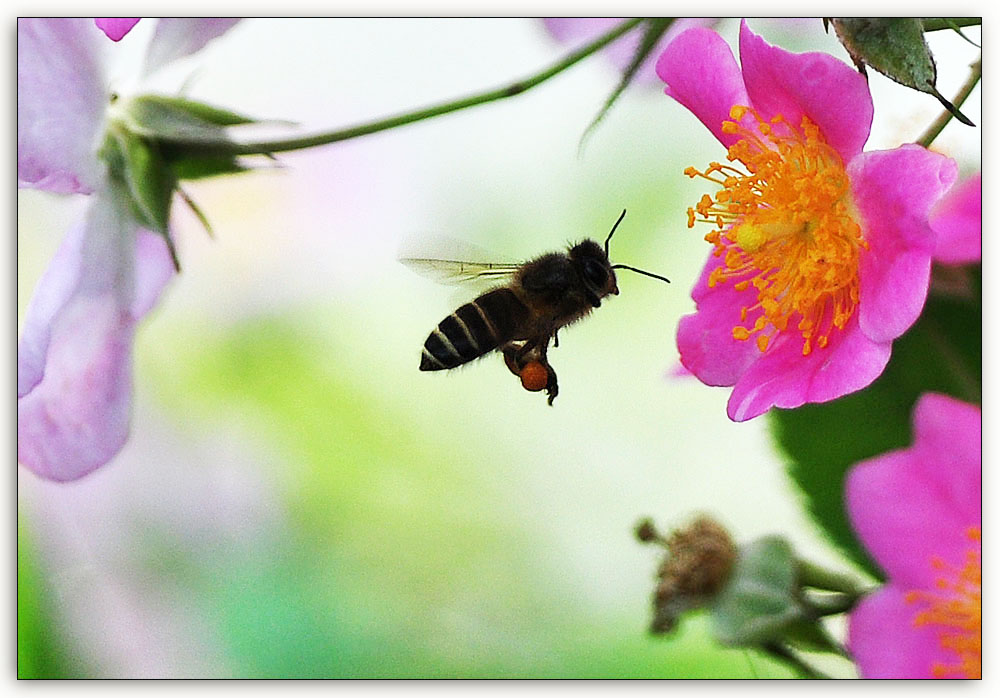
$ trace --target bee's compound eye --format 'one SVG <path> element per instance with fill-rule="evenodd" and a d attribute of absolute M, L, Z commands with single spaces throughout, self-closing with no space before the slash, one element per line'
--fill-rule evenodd
<path fill-rule="evenodd" d="M 549 373 L 548 368 L 538 361 L 531 361 L 524 366 L 520 373 L 521 382 L 524 389 L 533 392 L 543 390 L 548 384 Z"/>
<path fill-rule="evenodd" d="M 607 281 L 608 277 L 608 272 L 606 266 L 594 259 L 590 258 L 586 258 L 583 262 L 583 273 L 586 279 L 596 288 L 603 288 Z"/>

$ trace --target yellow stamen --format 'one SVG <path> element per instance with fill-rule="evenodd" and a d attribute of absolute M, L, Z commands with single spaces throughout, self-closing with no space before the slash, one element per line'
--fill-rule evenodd
<path fill-rule="evenodd" d="M 981 532 L 978 527 L 968 530 L 967 535 L 970 540 L 980 544 L 967 552 L 965 562 L 961 569 L 956 569 L 939 560 L 932 561 L 933 566 L 944 575 L 936 581 L 937 592 L 913 591 L 905 595 L 908 603 L 926 603 L 926 607 L 915 614 L 914 627 L 933 626 L 940 629 L 939 638 L 941 647 L 956 654 L 956 661 L 951 664 L 935 663 L 931 670 L 936 678 L 959 677 L 977 679 L 981 678 L 982 651 L 981 646 L 982 629 L 981 591 Z"/>
<path fill-rule="evenodd" d="M 730 120 L 722 124 L 723 133 L 741 136 L 728 150 L 727 161 L 741 164 L 743 169 L 714 162 L 703 172 L 689 166 L 684 173 L 690 177 L 701 177 L 721 188 L 713 196 L 703 195 L 695 207 L 688 210 L 688 227 L 707 222 L 714 227 L 705 239 L 714 245 L 714 255 L 725 261 L 710 274 L 709 287 L 734 279 L 736 291 L 754 287 L 758 298 L 741 309 L 741 322 L 745 322 L 747 312 L 761 308 L 763 313 L 752 329 L 737 325 L 733 330 L 734 338 L 745 341 L 758 332 L 757 346 L 763 353 L 775 331 L 784 330 L 791 318 L 804 339 L 803 354 L 828 345 L 831 334 L 846 327 L 857 306 L 859 297 L 858 264 L 861 250 L 868 248 L 852 212 L 849 183 L 840 155 L 827 144 L 816 126 L 805 116 L 797 130 L 778 115 L 766 123 L 751 108 L 738 105 L 730 110 Z M 752 129 L 740 122 L 749 114 L 757 122 Z"/>

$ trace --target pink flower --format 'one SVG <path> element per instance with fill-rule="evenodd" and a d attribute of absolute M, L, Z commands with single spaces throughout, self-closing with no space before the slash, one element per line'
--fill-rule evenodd
<path fill-rule="evenodd" d="M 889 359 L 892 342 L 915 322 L 925 302 L 936 236 L 927 219 L 930 209 L 956 178 L 956 164 L 948 158 L 911 144 L 888 151 L 862 152 L 870 130 L 874 107 L 864 77 L 843 62 L 823 53 L 793 54 L 763 42 L 743 21 L 740 32 L 741 68 L 724 40 L 710 29 L 690 29 L 676 38 L 658 59 L 657 72 L 667 84 L 666 93 L 688 108 L 728 149 L 728 164 L 712 163 L 704 172 L 690 167 L 685 173 L 708 180 L 716 191 L 688 211 L 689 226 L 704 222 L 712 229 L 705 237 L 715 248 L 692 292 L 698 311 L 681 319 L 677 336 L 682 363 L 707 385 L 734 387 L 726 410 L 733 421 L 749 420 L 775 406 L 787 408 L 831 400 L 869 385 L 882 372 Z"/>
<path fill-rule="evenodd" d="M 99 55 L 101 32 L 90 20 L 49 18 L 18 20 L 18 185 L 60 193 L 92 194 L 85 220 L 70 231 L 39 283 L 28 307 L 18 346 L 18 461 L 45 479 L 72 480 L 85 475 L 114 457 L 127 438 L 131 406 L 131 366 L 132 342 L 138 321 L 155 306 L 161 291 L 175 271 L 163 238 L 139 226 L 130 212 L 122 185 L 111 178 L 97 152 L 103 137 L 110 98 L 107 79 Z M 185 46 L 190 47 L 198 20 L 164 20 L 170 26 L 190 26 Z M 186 48 L 166 48 L 168 55 L 180 56 Z M 150 52 L 160 44 L 154 37 Z"/>
<path fill-rule="evenodd" d="M 981 175 L 977 173 L 968 179 L 956 184 L 938 203 L 932 210 L 930 216 L 930 225 L 937 235 L 937 241 L 934 254 L 934 260 L 943 264 L 956 265 L 974 263 L 981 261 L 982 245 L 981 231 L 982 211 L 981 197 L 982 193 Z"/>
<path fill-rule="evenodd" d="M 624 18 L 568 17 L 543 18 L 544 26 L 555 39 L 574 49 L 578 48 L 609 31 L 626 19 Z M 660 39 L 634 77 L 638 83 L 656 84 L 655 62 L 656 58 L 676 36 L 686 29 L 695 26 L 707 26 L 719 21 L 713 18 L 677 18 Z M 640 45 L 643 33 L 642 27 L 638 27 L 609 45 L 602 51 L 617 68 L 623 71 L 627 69 Z"/>
<path fill-rule="evenodd" d="M 139 22 L 140 18 L 96 18 L 94 22 L 111 40 L 116 42 L 120 40 Z"/>
<path fill-rule="evenodd" d="M 982 424 L 980 408 L 942 395 L 924 394 L 914 410 L 914 443 L 910 448 L 891 452 L 858 464 L 849 472 L 846 484 L 846 508 L 859 537 L 888 576 L 888 584 L 863 600 L 851 613 L 848 644 L 864 678 L 981 677 L 981 574 Z"/>

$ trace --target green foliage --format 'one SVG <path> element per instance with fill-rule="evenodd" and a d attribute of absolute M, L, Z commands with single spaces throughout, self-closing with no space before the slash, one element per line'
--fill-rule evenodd
<path fill-rule="evenodd" d="M 197 340 L 173 334 L 169 376 L 164 376 L 158 392 L 192 423 L 211 429 L 220 415 L 243 422 L 255 437 L 279 449 L 292 523 L 276 550 L 257 543 L 251 558 L 224 551 L 208 571 L 193 569 L 189 588 L 201 590 L 202 613 L 225 644 L 233 676 L 395 678 L 706 678 L 787 677 L 788 669 L 771 659 L 715 645 L 704 622 L 687 623 L 684 636 L 666 640 L 644 635 L 641 618 L 622 614 L 594 619 L 581 602 L 539 575 L 540 555 L 559 557 L 558 549 L 540 550 L 531 530 L 490 513 L 507 486 L 498 489 L 475 436 L 452 440 L 427 432 L 402 414 L 405 393 L 388 402 L 372 391 L 362 366 L 366 358 L 304 328 L 339 323 L 336 317 L 311 314 L 307 317 L 259 318 L 216 333 L 200 331 Z"/>
<path fill-rule="evenodd" d="M 959 120 L 968 125 L 975 125 L 936 89 L 937 70 L 933 58 L 923 36 L 924 26 L 920 18 L 834 18 L 832 22 L 837 36 L 859 69 L 869 66 L 900 84 L 932 95 Z"/>
<path fill-rule="evenodd" d="M 980 398 L 982 346 L 981 270 L 969 270 L 961 292 L 932 292 L 918 322 L 893 345 L 892 359 L 883 374 L 868 388 L 828 403 L 805 405 L 794 410 L 773 410 L 769 416 L 776 440 L 788 457 L 788 472 L 802 494 L 808 512 L 835 545 L 879 580 L 884 576 L 859 543 L 849 525 L 843 500 L 845 474 L 854 463 L 911 444 L 911 413 L 918 396 L 932 390 L 977 403 Z M 966 270 L 950 270 L 963 275 Z"/>
<path fill-rule="evenodd" d="M 17 679 L 41 679 L 86 678 L 85 674 L 66 650 L 61 635 L 61 630 L 52 617 L 51 595 L 49 587 L 37 563 L 34 548 L 19 518 L 17 537 Z"/>

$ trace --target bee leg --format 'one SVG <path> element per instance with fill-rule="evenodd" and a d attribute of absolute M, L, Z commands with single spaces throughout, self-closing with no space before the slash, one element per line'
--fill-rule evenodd
<path fill-rule="evenodd" d="M 547 372 L 547 383 L 545 389 L 548 395 L 548 404 L 552 406 L 554 400 L 558 393 L 558 383 L 556 373 L 554 369 L 547 359 L 547 352 L 549 345 L 549 340 L 547 337 L 545 341 L 538 346 L 538 355 L 537 359 L 545 368 Z M 556 331 L 554 331 L 552 337 L 556 338 Z"/>
<path fill-rule="evenodd" d="M 515 343 L 509 343 L 501 348 L 506 366 L 515 376 L 520 376 L 522 367 L 518 361 L 518 355 L 523 345 Z"/>
<path fill-rule="evenodd" d="M 538 387 L 526 389 L 533 390 L 545 389 L 548 395 L 548 404 L 551 406 L 558 392 L 558 386 L 556 374 L 547 358 L 547 352 L 551 335 L 547 335 L 534 339 L 530 339 L 522 343 L 511 342 L 501 347 L 505 362 L 509 370 L 514 374 L 522 378 L 522 385 L 525 385 L 523 373 L 527 365 L 534 363 L 541 364 L 546 372 L 546 383 L 544 388 Z"/>
<path fill-rule="evenodd" d="M 527 355 L 535 350 L 538 345 L 538 339 L 532 339 L 524 342 L 518 349 L 516 353 L 515 359 L 518 365 L 522 367 L 526 363 L 525 358 Z"/>
<path fill-rule="evenodd" d="M 548 382 L 545 389 L 548 395 L 548 402 L 549 406 L 552 406 L 554 400 L 558 393 L 558 384 L 556 374 L 552 366 L 546 360 L 545 365 L 548 371 Z"/>
<path fill-rule="evenodd" d="M 519 366 L 523 367 L 526 362 L 525 358 L 529 353 L 538 355 L 539 359 L 542 363 L 546 363 L 546 355 L 549 343 L 551 341 L 555 331 L 548 333 L 540 334 L 525 341 L 517 351 L 516 360 Z"/>
<path fill-rule="evenodd" d="M 557 349 L 559 345 L 558 338 L 558 330 L 553 331 L 553 346 Z"/>

